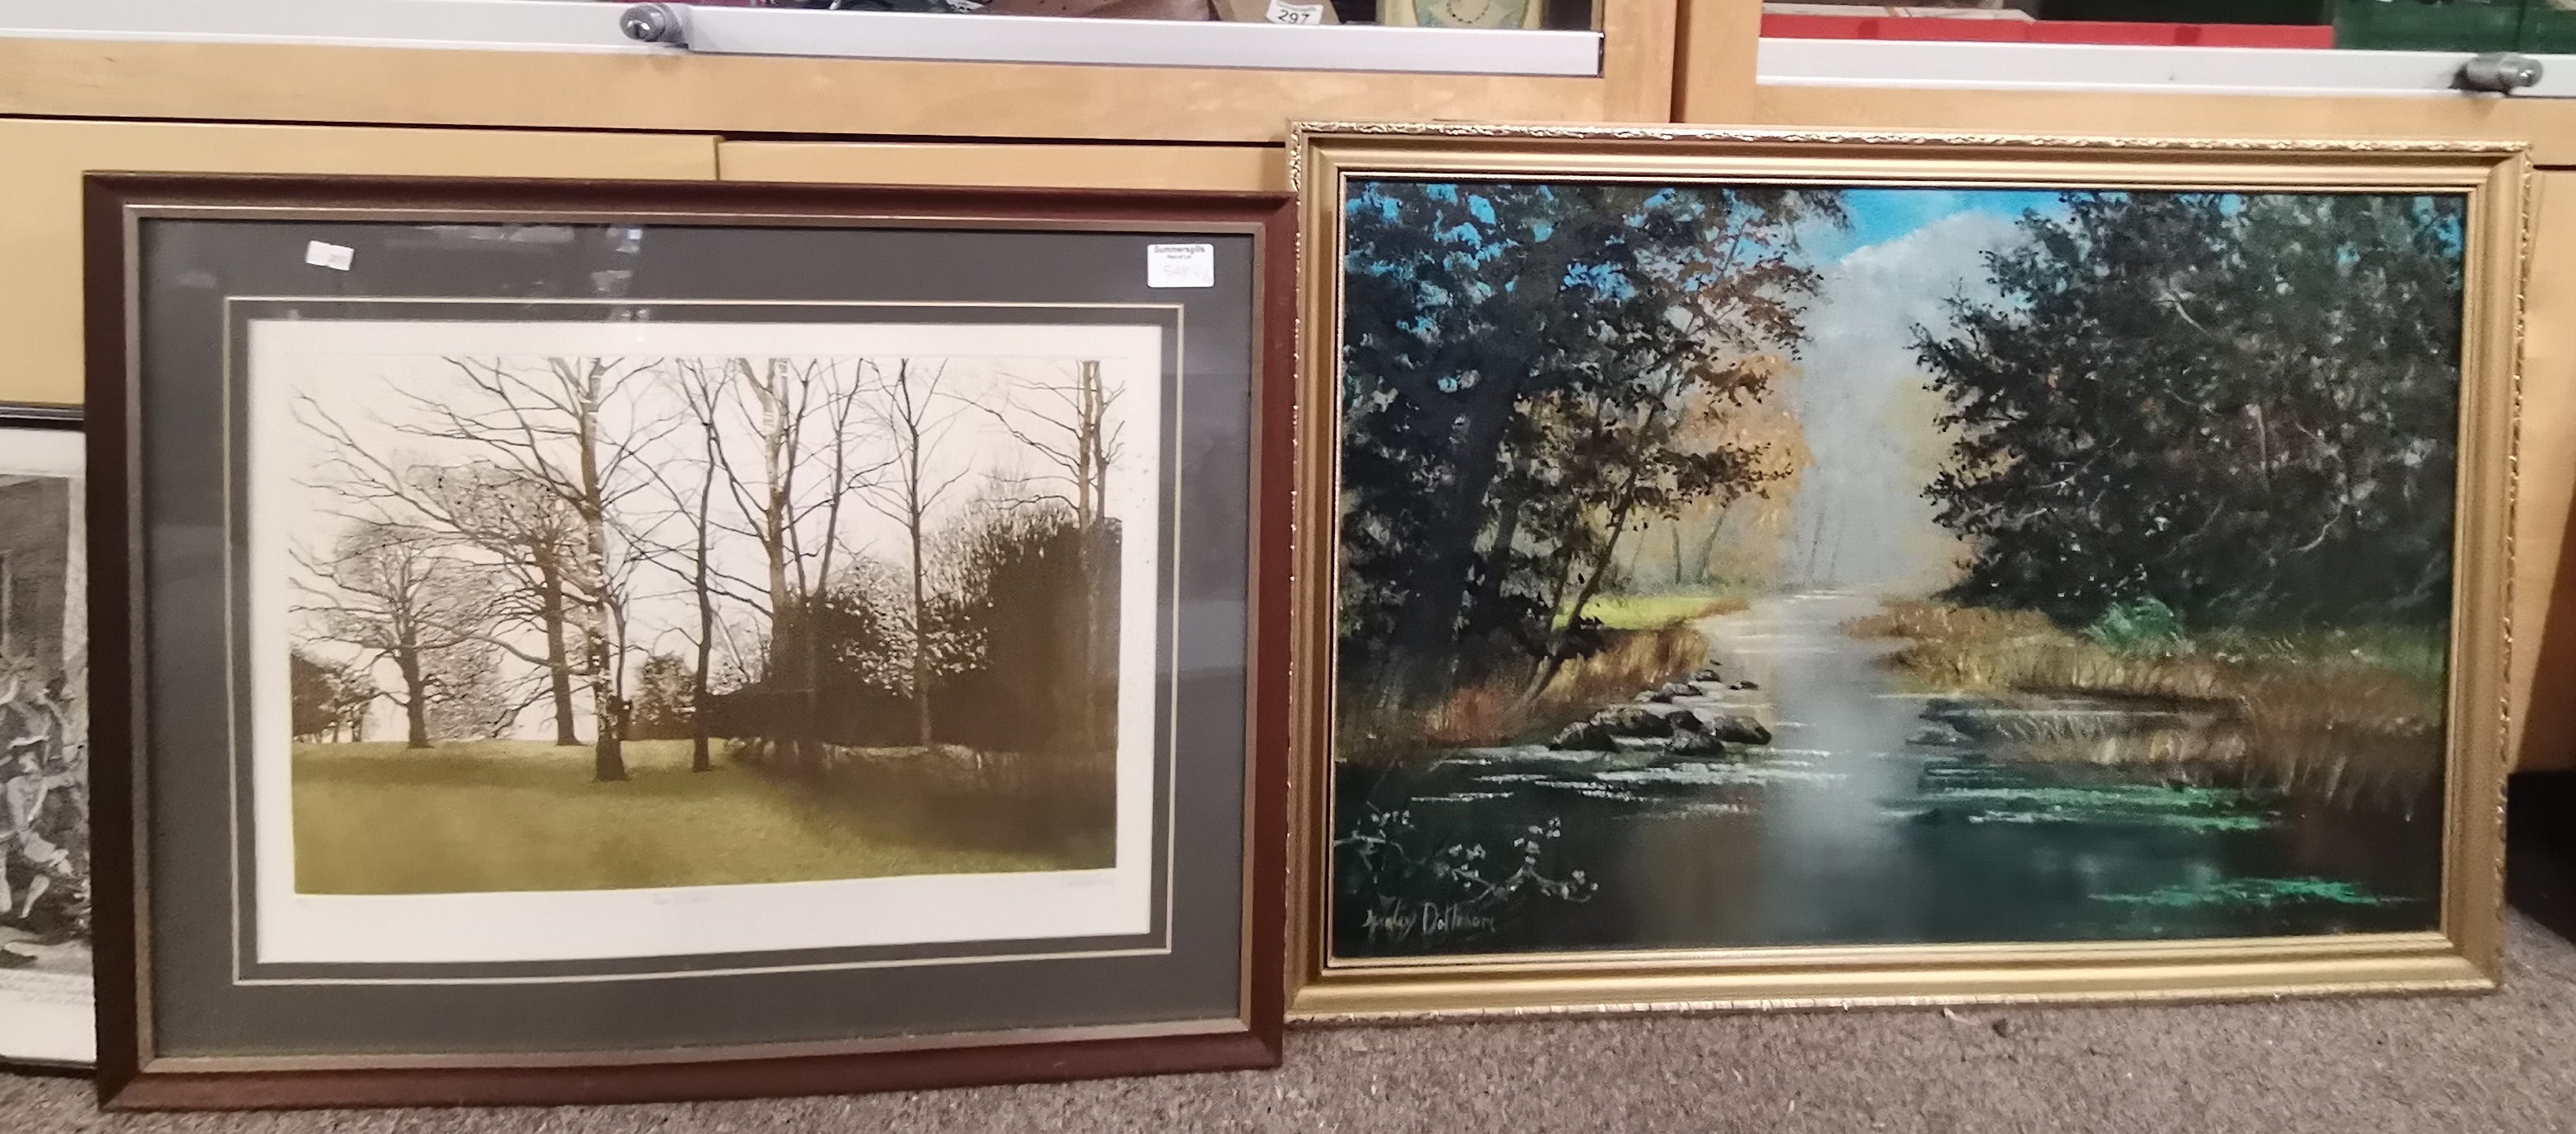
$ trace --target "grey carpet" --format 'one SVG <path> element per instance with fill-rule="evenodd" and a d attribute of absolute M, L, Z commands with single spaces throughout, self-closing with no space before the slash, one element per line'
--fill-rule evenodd
<path fill-rule="evenodd" d="M 95 1113 L 86 1083 L 73 1079 L 0 1076 L 0 1132 L 158 1134 L 808 1134 L 827 1131 L 1154 1131 L 1545 1132 L 1628 1130 L 1811 1132 L 1921 1131 L 2392 1132 L 2576 1131 L 2576 948 L 2516 916 L 2506 991 L 2485 997 L 2335 1000 L 2210 1006 L 1821 1013 L 1537 1022 L 1292 1031 L 1283 1071 L 906 1094 L 671 1106 L 109 1117 Z"/>

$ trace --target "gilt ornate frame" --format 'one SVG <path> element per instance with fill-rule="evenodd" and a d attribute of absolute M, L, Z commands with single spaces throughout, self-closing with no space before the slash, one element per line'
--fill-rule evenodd
<path fill-rule="evenodd" d="M 1301 369 L 1294 596 L 1289 1012 L 1292 1018 L 1333 1019 L 1914 1005 L 1984 1002 L 2100 1002 L 2493 989 L 2502 974 L 2502 822 L 2520 342 L 2534 175 L 2523 146 L 2496 142 L 2236 141 L 1463 125 L 1300 124 L 1289 141 L 1290 178 L 1301 199 Z M 1337 587 L 1344 192 L 1349 179 L 1388 176 L 1880 186 L 2441 191 L 2467 195 L 2463 345 L 2439 930 L 2416 933 L 2153 941 L 1782 947 L 1518 954 L 1352 960 L 1331 955 L 1336 591 Z"/>

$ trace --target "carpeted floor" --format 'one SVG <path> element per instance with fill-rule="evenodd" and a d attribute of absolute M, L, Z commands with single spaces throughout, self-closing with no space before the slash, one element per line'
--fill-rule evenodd
<path fill-rule="evenodd" d="M 841 1131 L 1080 1131 L 1348 1131 L 1354 1134 L 1623 1131 L 2093 1131 L 2465 1134 L 2471 1132 L 2576 1131 L 2576 947 L 2516 914 L 2506 991 L 2488 997 L 2340 1000 L 2213 1006 L 1816 1013 L 1292 1031 L 1284 1071 L 894 1095 L 648 1107 L 105 1117 L 96 1113 L 85 1081 L 0 1076 L 0 1134 L 104 1132 L 207 1134 L 816 1134 Z"/>

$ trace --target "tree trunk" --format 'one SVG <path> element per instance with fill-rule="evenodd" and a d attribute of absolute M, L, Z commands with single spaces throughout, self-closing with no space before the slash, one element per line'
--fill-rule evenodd
<path fill-rule="evenodd" d="M 691 701 L 691 772 L 711 772 L 708 693 L 712 651 L 713 607 L 710 586 L 709 547 L 709 519 L 716 466 L 714 447 L 717 443 L 711 404 L 705 438 L 708 451 L 696 521 L 696 548 L 694 590 L 698 608 L 698 635 Z"/>
<path fill-rule="evenodd" d="M 805 759 L 809 748 L 796 720 L 784 719 L 784 697 L 798 669 L 792 662 L 803 654 L 796 644 L 801 625 L 815 616 L 799 592 L 791 590 L 788 577 L 790 545 L 789 516 L 801 440 L 799 418 L 802 408 L 786 391 L 786 372 L 780 359 L 770 358 L 756 377 L 748 359 L 742 360 L 742 374 L 759 407 L 763 480 L 759 524 L 765 561 L 769 622 L 761 730 L 780 740 L 791 764 Z"/>
<path fill-rule="evenodd" d="M 1106 531 L 1100 512 L 1105 510 L 1107 452 L 1102 434 L 1106 400 L 1097 359 L 1079 363 L 1076 463 L 1077 576 L 1083 610 L 1080 622 L 1079 680 L 1065 685 L 1075 695 L 1074 722 L 1081 751 L 1090 751 L 1098 741 L 1098 646 L 1099 550 L 1095 545 Z"/>
<path fill-rule="evenodd" d="M 1489 497 L 1489 511 L 1494 517 L 1495 531 L 1485 546 L 1485 554 L 1498 568 L 1509 561 L 1515 547 L 1527 500 L 1527 492 L 1507 492 Z M 1475 594 L 1476 600 L 1491 607 L 1502 603 L 1511 572 L 1505 568 L 1484 571 Z M 1545 646 L 1524 641 L 1519 644 L 1536 654 L 1542 652 Z M 1497 472 L 1498 483 L 1514 483 L 1504 474 L 1515 468 Z"/>
<path fill-rule="evenodd" d="M 1715 548 L 1719 540 L 1735 498 L 1730 496 L 1725 502 L 1714 509 L 1707 533 L 1700 542 L 1695 569 L 1695 580 L 1702 584 L 1714 583 L 1712 565 Z"/>
<path fill-rule="evenodd" d="M 922 749 L 927 753 L 934 741 L 930 731 L 930 596 L 922 576 L 922 423 L 908 402 L 904 410 L 904 431 L 904 533 L 912 537 L 912 718 L 922 740 Z M 902 382 L 904 362 L 896 365 L 896 374 Z M 901 397 L 913 397 L 907 391 Z"/>
<path fill-rule="evenodd" d="M 928 637 L 926 622 L 926 597 L 922 526 L 918 496 L 918 456 L 913 461 L 914 482 L 907 492 L 911 502 L 910 540 L 913 647 L 911 665 L 919 745 L 929 751 L 934 744 Z"/>
<path fill-rule="evenodd" d="M 562 569 L 557 553 L 550 549 L 539 553 L 536 563 L 540 576 L 541 617 L 545 641 L 550 695 L 553 707 L 556 746 L 579 745 L 573 699 L 573 666 L 569 654 L 565 631 L 568 614 L 564 597 Z"/>
<path fill-rule="evenodd" d="M 821 610 L 831 585 L 844 497 L 849 490 L 847 471 L 848 436 L 850 409 L 855 403 L 855 389 L 836 392 L 832 418 L 832 451 L 829 489 L 818 567 L 801 601 L 809 613 Z M 804 637 L 803 661 L 804 675 L 800 725 L 804 735 L 822 742 L 824 731 L 820 726 L 820 691 L 822 636 L 819 620 L 810 622 Z"/>
<path fill-rule="evenodd" d="M 1393 631 L 1395 651 L 1403 658 L 1396 693 L 1410 703 L 1439 692 L 1447 683 L 1454 659 L 1455 629 L 1467 591 L 1467 566 L 1484 523 L 1486 495 L 1501 465 L 1502 441 L 1518 406 L 1512 383 L 1502 381 L 1494 394 L 1471 403 L 1458 447 L 1453 485 L 1434 515 L 1409 586 L 1411 599 Z"/>
<path fill-rule="evenodd" d="M 592 644 L 589 653 L 592 669 L 589 680 L 594 702 L 594 720 L 599 733 L 595 742 L 594 776 L 596 780 L 604 782 L 622 781 L 629 778 L 622 758 L 621 701 L 611 686 L 607 671 L 612 663 L 606 635 L 594 629 L 589 635 Z"/>
<path fill-rule="evenodd" d="M 417 649 L 406 646 L 394 650 L 394 658 L 405 687 L 404 707 L 406 716 L 407 738 L 406 747 L 413 749 L 431 748 L 426 721 L 426 678 L 422 670 Z"/>
<path fill-rule="evenodd" d="M 1634 505 L 1637 470 L 1631 469 L 1622 488 L 1621 498 L 1610 519 L 1608 534 L 1592 560 L 1588 574 L 1564 616 L 1569 629 L 1579 620 L 1586 605 L 1597 592 L 1600 582 L 1612 560 Z M 1565 650 L 1553 644 L 1538 672 L 1520 696 L 1519 703 L 1525 705 L 1535 702 L 1562 667 Z"/>
<path fill-rule="evenodd" d="M 594 715 L 598 732 L 595 744 L 595 778 L 606 783 L 628 779 L 622 753 L 624 707 L 620 687 L 618 637 L 622 635 L 622 619 L 607 551 L 604 489 L 600 481 L 597 432 L 602 365 L 594 361 L 580 391 L 581 399 L 576 440 L 582 498 L 575 505 L 584 529 L 586 558 L 594 591 L 591 597 L 595 615 L 587 629 Z"/>

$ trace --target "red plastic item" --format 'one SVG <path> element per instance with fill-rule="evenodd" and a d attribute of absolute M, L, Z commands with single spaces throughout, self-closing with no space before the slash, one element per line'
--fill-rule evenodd
<path fill-rule="evenodd" d="M 2083 21 L 2034 21 L 1925 17 L 1880 17 L 1765 14 L 1760 31 L 1765 38 L 1922 41 L 2025 42 L 2143 46 L 2188 46 L 2331 49 L 2334 29 L 2328 25 L 2250 25 Z"/>
<path fill-rule="evenodd" d="M 2314 49 L 2331 49 L 2334 44 L 2334 28 L 2330 25 L 2252 25 L 2204 24 L 2185 26 L 2186 36 L 2181 42 L 2187 45 L 2223 47 Z"/>
<path fill-rule="evenodd" d="M 2180 42 L 2185 24 L 2097 21 L 2037 21 L 2029 24 L 2029 42 L 2141 46 L 2174 46 Z"/>
<path fill-rule="evenodd" d="M 1807 15 L 1763 15 L 1759 34 L 1766 38 L 1829 39 L 1879 39 L 1871 25 L 1882 21 L 1859 17 Z"/>
<path fill-rule="evenodd" d="M 1872 38 L 1894 40 L 2019 42 L 2026 40 L 2026 30 L 2039 25 L 2029 21 L 1983 19 L 1907 18 L 1897 17 L 1866 21 L 1877 26 Z"/>

